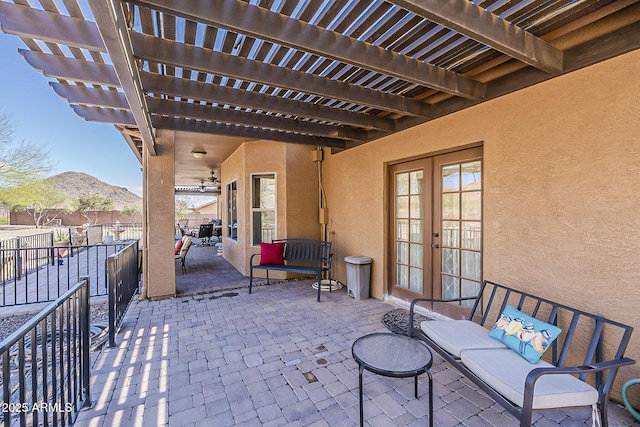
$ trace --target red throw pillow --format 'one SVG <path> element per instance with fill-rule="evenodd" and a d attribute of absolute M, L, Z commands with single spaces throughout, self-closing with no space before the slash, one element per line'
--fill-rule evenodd
<path fill-rule="evenodd" d="M 177 255 L 179 254 L 181 249 L 183 245 L 183 241 L 182 240 L 178 240 L 176 243 L 175 248 L 175 255 Z"/>
<path fill-rule="evenodd" d="M 261 256 L 260 259 L 260 265 L 280 265 L 284 264 L 284 258 L 283 260 L 285 244 L 283 243 L 260 243 Z"/>

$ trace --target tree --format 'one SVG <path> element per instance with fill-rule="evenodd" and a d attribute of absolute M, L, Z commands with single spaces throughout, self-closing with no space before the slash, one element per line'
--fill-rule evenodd
<path fill-rule="evenodd" d="M 87 196 L 82 196 L 78 199 L 78 203 L 77 207 L 81 215 L 86 219 L 89 224 L 95 224 L 98 219 L 98 212 L 110 211 L 114 209 L 114 204 L 112 200 L 98 195 L 91 195 Z"/>
<path fill-rule="evenodd" d="M 17 142 L 14 139 L 16 125 L 8 115 L 0 115 L 0 191 L 12 188 L 16 188 L 39 181 L 47 176 L 52 170 L 54 165 L 49 156 L 49 152 L 43 147 L 24 140 Z"/>
<path fill-rule="evenodd" d="M 127 216 L 131 216 L 139 214 L 142 210 L 140 206 L 136 205 L 131 205 L 133 206 L 124 206 L 121 212 L 123 215 Z"/>
<path fill-rule="evenodd" d="M 181 199 L 176 199 L 175 202 L 175 218 L 177 219 L 178 223 L 185 220 L 190 212 L 191 210 L 188 204 L 185 200 Z"/>
<path fill-rule="evenodd" d="M 72 212 L 74 209 L 74 205 L 67 195 L 54 187 L 51 181 L 47 179 L 7 189 L 0 191 L 0 203 L 7 207 L 12 212 L 25 210 L 33 218 L 36 228 L 40 228 L 54 220 L 61 212 Z M 50 211 L 55 209 L 59 211 L 50 217 Z"/>

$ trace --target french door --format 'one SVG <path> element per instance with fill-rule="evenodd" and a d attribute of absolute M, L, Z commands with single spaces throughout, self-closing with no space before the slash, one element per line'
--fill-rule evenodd
<path fill-rule="evenodd" d="M 482 148 L 474 148 L 398 164 L 390 167 L 390 193 L 391 213 L 390 218 L 391 260 L 389 283 L 389 291 L 392 296 L 408 301 L 418 297 L 451 298 L 474 295 L 479 290 L 482 278 Z M 430 309 L 451 317 L 461 317 L 465 312 L 466 303 L 433 304 Z"/>

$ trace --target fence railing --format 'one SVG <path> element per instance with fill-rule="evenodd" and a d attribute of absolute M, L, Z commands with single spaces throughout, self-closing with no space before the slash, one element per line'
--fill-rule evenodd
<path fill-rule="evenodd" d="M 0 307 L 53 301 L 69 289 L 84 276 L 90 277 L 91 281 L 89 292 L 91 296 L 108 295 L 107 271 L 107 258 L 129 244 L 131 242 L 115 242 L 110 244 L 76 245 L 57 247 L 52 246 L 8 249 L 0 249 L 0 262 L 2 266 L 0 273 Z"/>
<path fill-rule="evenodd" d="M 42 259 L 53 254 L 51 249 L 54 245 L 54 232 L 47 232 L 37 234 L 17 237 L 0 241 L 0 249 L 2 253 L 0 257 L 0 280 L 10 277 L 13 274 L 19 274 L 23 271 L 28 271 L 39 267 L 38 262 Z M 5 251 L 7 250 L 21 250 L 22 256 L 14 256 L 17 254 Z"/>
<path fill-rule="evenodd" d="M 139 261 L 138 242 L 134 241 L 116 253 L 108 257 L 107 272 L 109 283 L 109 347 L 115 347 L 115 337 L 122 323 L 125 314 L 134 296 L 138 292 L 139 282 Z"/>
<path fill-rule="evenodd" d="M 10 239 L 0 240 L 0 248 L 5 249 L 27 248 L 32 247 L 37 247 L 52 246 L 54 233 L 52 232 L 47 232 L 43 233 L 39 233 L 31 235 L 20 236 Z"/>
<path fill-rule="evenodd" d="M 1 416 L 5 426 L 17 425 L 50 425 L 54 426 L 71 425 L 75 420 L 79 411 L 83 408 L 91 405 L 90 382 L 90 339 L 89 278 L 83 277 L 80 281 L 32 319 L 2 342 L 0 346 L 3 404 Z"/>

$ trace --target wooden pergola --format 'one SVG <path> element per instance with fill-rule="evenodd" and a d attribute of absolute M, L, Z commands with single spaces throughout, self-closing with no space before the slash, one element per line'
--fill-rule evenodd
<path fill-rule="evenodd" d="M 176 151 L 185 150 L 184 158 L 190 158 L 191 145 L 180 146 L 180 135 L 207 134 L 211 144 L 227 145 L 226 153 L 243 140 L 267 140 L 330 147 L 335 151 L 345 150 L 416 125 L 596 63 L 640 47 L 640 3 L 630 0 L 370 0 L 197 0 L 181 1 L 159 0 L 15 0 L 0 3 L 0 23 L 4 32 L 18 35 L 28 47 L 20 52 L 28 63 L 49 78 L 52 89 L 68 101 L 77 114 L 87 120 L 115 124 L 140 159 L 144 149 L 154 156 L 156 129 L 176 130 Z M 195 178 L 176 175 L 176 185 L 192 185 Z"/>

